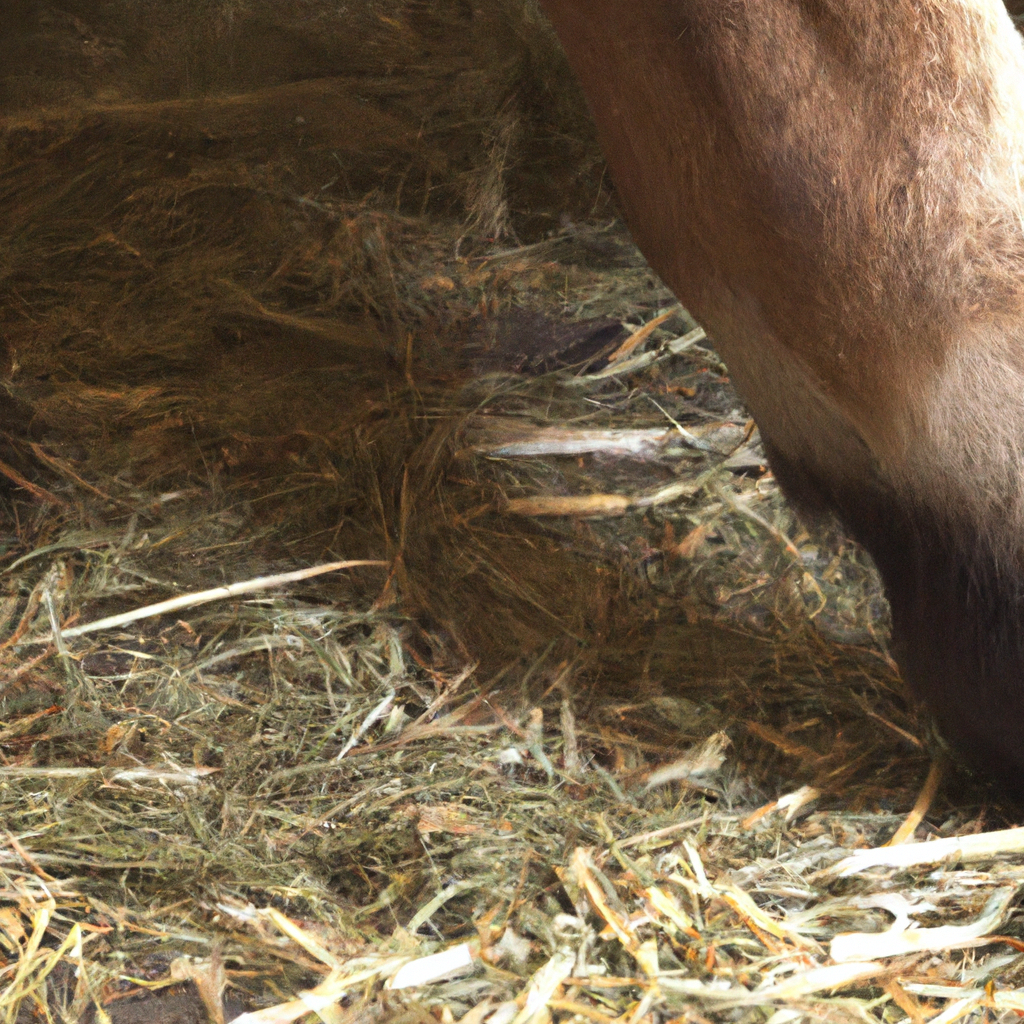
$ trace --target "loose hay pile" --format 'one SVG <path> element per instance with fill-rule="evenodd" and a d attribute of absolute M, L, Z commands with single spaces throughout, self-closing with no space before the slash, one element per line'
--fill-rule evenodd
<path fill-rule="evenodd" d="M 918 830 L 917 861 L 850 862 L 850 852 L 889 841 L 916 800 L 931 760 L 885 649 L 885 612 L 871 568 L 839 535 L 812 540 L 783 504 L 712 345 L 647 270 L 617 223 L 573 88 L 533 7 L 405 2 L 258 5 L 192 4 L 53 7 L 20 3 L 20 71 L 2 80 L 9 113 L 0 126 L 0 327 L 5 343 L 0 682 L 4 996 L 7 1019 L 216 1020 L 244 1009 L 267 1023 L 318 1013 L 323 1021 L 651 1021 L 938 1020 L 1024 1009 L 1015 896 L 1024 879 L 1015 832 L 996 839 L 974 834 L 1012 823 L 969 782 L 952 778 Z M 251 584 L 200 604 L 185 595 L 341 560 L 369 562 L 328 574 Z M 89 631 L 89 622 L 175 598 L 175 610 Z"/>

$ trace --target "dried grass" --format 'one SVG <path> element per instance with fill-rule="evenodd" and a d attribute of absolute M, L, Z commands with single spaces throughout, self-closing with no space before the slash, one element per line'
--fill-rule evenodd
<path fill-rule="evenodd" d="M 715 352 L 608 220 L 599 164 L 550 43 L 529 6 L 365 3 L 344 14 L 314 2 L 282 4 L 273 23 L 249 5 L 171 5 L 145 33 L 138 10 L 81 6 L 80 25 L 52 16 L 39 38 L 101 56 L 75 88 L 39 85 L 0 126 L 0 324 L 6 344 L 0 592 L 0 934 L 6 1019 L 214 1020 L 246 1009 L 260 1021 L 429 1021 L 504 1024 L 538 1021 L 945 1021 L 1023 1009 L 1015 896 L 1021 883 L 1017 833 L 990 836 L 976 861 L 966 839 L 939 863 L 879 861 L 847 876 L 845 858 L 893 837 L 929 775 L 931 739 L 905 700 L 886 646 L 886 612 L 871 565 L 831 527 L 811 537 L 786 508 Z M 938 795 L 918 809 L 918 839 L 968 837 L 1018 820 L 974 782 L 949 771 Z M 183 595 L 344 558 L 371 564 L 89 632 L 83 624 Z M 650 325 L 567 368 L 556 368 L 564 318 Z M 273 39 L 290 41 L 258 91 L 240 92 Z M 349 78 L 312 80 L 327 53 Z M 153 54 L 160 59 L 120 63 L 110 53 Z M 66 105 L 40 110 L 38 89 Z M 534 374 L 516 372 L 528 348 Z"/>

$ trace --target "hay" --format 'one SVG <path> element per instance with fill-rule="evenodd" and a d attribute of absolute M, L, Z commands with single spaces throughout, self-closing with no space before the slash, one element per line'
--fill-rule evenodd
<path fill-rule="evenodd" d="M 851 853 L 893 838 L 929 775 L 931 739 L 905 700 L 885 646 L 887 614 L 871 565 L 832 527 L 810 536 L 786 508 L 712 344 L 647 269 L 618 223 L 573 85 L 532 5 L 395 2 L 277 4 L 76 4 L 75 15 L 25 1 L 7 48 L 21 46 L 21 69 L 1 81 L 8 114 L 0 124 L 0 326 L 4 340 L 0 626 L 0 774 L 3 1006 L 8 1019 L 216 1020 L 245 1010 L 262 1023 L 318 1014 L 323 1021 L 652 1021 L 939 1020 L 1022 1009 L 1018 925 L 1011 906 L 1022 879 L 1012 832 L 972 854 L 972 834 L 1015 822 L 979 785 L 952 772 L 910 824 L 950 861 L 878 860 L 849 875 Z M 379 562 L 299 580 L 303 566 L 358 560 Z M 231 586 L 281 573 L 272 591 Z M 170 600 L 171 613 L 142 619 L 136 610 Z"/>

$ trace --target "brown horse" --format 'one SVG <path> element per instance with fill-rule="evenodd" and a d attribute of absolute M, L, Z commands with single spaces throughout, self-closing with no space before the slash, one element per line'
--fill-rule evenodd
<path fill-rule="evenodd" d="M 1021 796 L 1024 789 L 1024 48 L 1000 0 L 542 0 L 589 102 L 627 221 L 648 261 L 712 333 L 761 429 L 772 467 L 788 495 L 804 510 L 832 510 L 875 558 L 891 602 L 896 653 L 911 690 L 930 705 L 945 735 L 972 763 Z"/>

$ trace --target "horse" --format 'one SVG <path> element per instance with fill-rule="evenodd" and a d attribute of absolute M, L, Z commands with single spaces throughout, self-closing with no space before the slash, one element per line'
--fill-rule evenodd
<path fill-rule="evenodd" d="M 784 492 L 803 515 L 833 512 L 876 562 L 891 607 L 893 651 L 912 696 L 929 707 L 943 736 L 974 768 L 1024 798 L 1024 81 L 1024 46 L 1001 0 L 541 0 L 589 104 L 625 221 L 648 262 L 712 335 L 761 433 L 768 461 Z"/>

